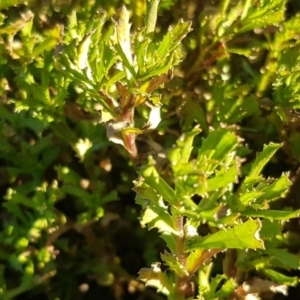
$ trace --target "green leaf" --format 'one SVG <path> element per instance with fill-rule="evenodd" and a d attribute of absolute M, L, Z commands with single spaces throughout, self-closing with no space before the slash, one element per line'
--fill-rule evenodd
<path fill-rule="evenodd" d="M 299 281 L 297 277 L 290 277 L 283 274 L 279 272 L 272 269 L 266 268 L 261 268 L 263 269 L 259 269 L 259 270 L 272 280 L 278 283 L 290 286 L 295 286 Z"/>
<path fill-rule="evenodd" d="M 224 283 L 223 283 L 221 287 L 213 296 L 214 298 L 219 299 L 225 299 L 234 291 L 236 287 L 235 282 L 232 278 L 230 278 Z"/>
<path fill-rule="evenodd" d="M 180 44 L 182 40 L 191 30 L 191 22 L 183 22 L 182 20 L 176 24 L 174 28 L 169 28 L 168 32 L 160 44 L 157 50 L 157 53 L 159 57 L 164 57 L 168 55 L 177 48 Z"/>
<path fill-rule="evenodd" d="M 137 194 L 136 203 L 141 205 L 143 208 L 141 215 L 140 222 L 142 226 L 148 225 L 149 231 L 153 228 L 157 228 L 159 232 L 166 234 L 173 234 L 178 236 L 179 234 L 173 227 L 172 219 L 168 211 L 168 207 L 164 203 L 161 195 L 157 194 L 156 190 L 146 184 L 141 180 L 137 180 L 133 189 Z"/>
<path fill-rule="evenodd" d="M 180 139 L 177 140 L 177 147 L 172 148 L 168 153 L 168 158 L 171 163 L 172 168 L 174 172 L 175 176 L 186 175 L 191 173 L 192 175 L 195 171 L 195 168 L 189 162 L 188 164 L 189 160 L 193 147 L 193 141 L 195 136 L 201 132 L 201 130 L 197 127 L 196 127 L 191 131 L 182 135 Z"/>
<path fill-rule="evenodd" d="M 299 269 L 300 263 L 299 256 L 288 252 L 288 250 L 284 249 L 270 248 L 272 249 L 267 249 L 267 253 L 272 256 L 271 258 L 271 262 L 274 260 L 280 262 L 279 267 L 283 267 L 289 269 Z"/>
<path fill-rule="evenodd" d="M 198 153 L 197 161 L 199 162 L 203 160 L 213 160 L 221 162 L 227 158 L 228 154 L 234 150 L 238 146 L 238 141 L 237 137 L 233 133 L 226 129 L 221 128 L 215 131 L 211 131 L 207 137 L 203 142 L 201 147 Z"/>
<path fill-rule="evenodd" d="M 198 249 L 194 251 L 192 251 L 190 252 L 188 257 L 186 261 L 186 268 L 190 274 L 191 274 L 195 273 L 195 271 L 203 266 L 208 261 L 214 256 L 220 252 L 221 252 L 221 249 L 208 249 L 210 250 L 202 249 Z"/>
<path fill-rule="evenodd" d="M 288 189 L 291 185 L 291 181 L 289 180 L 287 175 L 285 174 L 280 177 L 280 178 L 276 180 L 271 184 L 263 188 L 262 190 L 264 194 L 261 196 L 257 198 L 257 203 L 261 203 L 266 200 L 268 202 L 276 200 L 281 197 L 284 197 L 288 190 Z"/>
<path fill-rule="evenodd" d="M 147 184 L 154 189 L 155 189 L 157 193 L 163 197 L 163 199 L 172 205 L 176 205 L 178 201 L 177 201 L 176 197 L 175 192 L 167 183 L 158 173 L 154 166 L 148 166 L 141 171 L 141 174 Z"/>
<path fill-rule="evenodd" d="M 165 234 L 173 234 L 179 237 L 180 233 L 173 229 L 172 219 L 165 208 L 152 206 L 148 206 L 142 213 L 140 220 L 140 222 L 143 228 L 147 223 L 150 231 L 153 228 L 157 228 L 158 232 L 162 232 Z"/>
<path fill-rule="evenodd" d="M 246 222 L 242 224 L 236 225 L 235 227 L 228 229 L 219 231 L 213 234 L 207 236 L 191 238 L 191 239 L 187 241 L 186 251 L 196 250 L 200 248 L 209 249 L 214 248 L 229 249 L 227 248 L 236 249 L 264 249 L 264 243 L 260 238 L 258 233 L 261 227 L 260 219 L 253 220 L 251 219 Z"/>
<path fill-rule="evenodd" d="M 252 210 L 247 210 L 241 213 L 241 215 L 250 217 L 259 218 L 266 218 L 270 220 L 270 221 L 277 220 L 282 221 L 286 221 L 293 218 L 298 218 L 300 214 L 300 208 L 299 210 L 293 211 L 286 211 L 266 210 L 258 210 L 260 211 Z"/>
<path fill-rule="evenodd" d="M 240 195 L 239 200 L 243 205 L 248 206 L 246 205 L 251 205 L 252 202 L 255 202 L 258 197 L 264 194 L 263 191 L 259 191 L 253 190 L 252 191 L 246 192 L 244 192 Z"/>
<path fill-rule="evenodd" d="M 147 48 L 150 42 L 150 39 L 147 39 L 139 43 L 138 44 L 136 48 L 137 58 L 138 70 L 138 74 L 139 76 L 143 76 L 146 72 L 145 63 L 145 56 L 147 52 Z"/>
<path fill-rule="evenodd" d="M 35 210 L 36 208 L 36 203 L 24 195 L 15 191 L 16 190 L 8 189 L 7 194 L 5 197 L 5 198 L 7 201 L 11 201 L 17 204 L 20 204 L 25 206 L 26 207 L 31 208 Z"/>
<path fill-rule="evenodd" d="M 167 251 L 163 251 L 165 252 L 161 254 L 161 258 L 169 267 L 175 274 L 181 277 L 189 276 L 189 274 L 185 267 L 179 262 L 178 258 L 171 253 L 168 253 Z"/>
<path fill-rule="evenodd" d="M 245 184 L 252 177 L 254 176 L 255 177 L 260 175 L 263 169 L 268 162 L 273 156 L 278 149 L 283 145 L 281 144 L 270 143 L 269 145 L 265 145 L 262 152 L 258 154 L 254 162 L 248 175 L 245 180 Z"/>
<path fill-rule="evenodd" d="M 160 263 L 153 263 L 150 268 L 143 268 L 139 271 L 139 275 L 138 279 L 142 281 L 144 281 L 146 286 L 151 286 L 157 288 L 158 291 L 168 295 L 172 294 L 173 290 L 173 280 L 167 276 L 165 272 L 162 272 L 160 267 Z"/>
<path fill-rule="evenodd" d="M 252 30 L 256 28 L 264 28 L 270 25 L 272 26 L 276 24 L 281 24 L 284 18 L 285 5 L 285 1 L 280 0 L 264 1 L 260 1 L 257 5 L 255 0 L 251 0 L 252 4 L 249 7 L 248 13 L 243 14 L 247 16 L 241 19 L 241 23 L 237 31 L 240 33 Z"/>
<path fill-rule="evenodd" d="M 159 2 L 159 0 L 149 0 L 151 1 L 147 1 L 146 18 L 146 27 L 145 31 L 146 35 L 150 37 L 152 40 L 155 30 L 155 29 L 157 18 L 157 14 Z"/>
<path fill-rule="evenodd" d="M 233 183 L 237 183 L 237 179 L 239 174 L 237 163 L 233 165 L 227 170 L 222 170 L 219 175 L 217 172 L 214 177 L 210 179 L 207 180 L 207 191 L 212 191 L 226 187 L 230 184 Z"/>

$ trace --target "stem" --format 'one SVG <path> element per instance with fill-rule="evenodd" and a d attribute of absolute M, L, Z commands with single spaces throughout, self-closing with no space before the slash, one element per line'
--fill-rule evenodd
<path fill-rule="evenodd" d="M 176 255 L 180 263 L 184 266 L 186 265 L 187 254 L 184 250 L 185 246 L 184 225 L 184 217 L 182 216 L 173 216 L 173 225 L 174 229 L 180 233 L 180 235 L 176 237 L 175 241 L 176 243 Z M 178 300 L 184 300 L 185 298 L 185 290 L 187 285 L 188 277 L 186 276 L 180 276 L 176 274 L 175 275 L 175 299 Z"/>
<path fill-rule="evenodd" d="M 235 280 L 236 274 L 236 269 L 235 265 L 236 259 L 236 250 L 234 249 L 229 249 L 225 254 L 225 258 L 223 262 L 223 270 L 225 274 L 228 278 L 234 278 Z"/>

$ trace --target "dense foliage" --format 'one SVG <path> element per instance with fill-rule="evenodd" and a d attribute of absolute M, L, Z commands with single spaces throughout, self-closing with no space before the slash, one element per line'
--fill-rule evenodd
<path fill-rule="evenodd" d="M 43 1 L 1 0 L 0 5 L 0 189 L 1 196 L 0 233 L 0 299 L 204 299 L 284 299 L 297 293 L 300 243 L 299 224 L 300 204 L 299 190 L 300 142 L 300 43 L 300 6 L 296 0 L 223 0 L 211 1 L 137 0 Z"/>

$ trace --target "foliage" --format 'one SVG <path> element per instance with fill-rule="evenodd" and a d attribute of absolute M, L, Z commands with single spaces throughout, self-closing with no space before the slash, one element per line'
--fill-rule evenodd
<path fill-rule="evenodd" d="M 126 290 L 147 294 L 135 279 L 137 271 L 145 264 L 152 265 L 139 271 L 139 280 L 155 288 L 169 299 L 244 299 L 248 296 L 264 299 L 265 294 L 281 293 L 286 296 L 289 286 L 297 286 L 299 263 L 299 231 L 297 226 L 300 210 L 296 189 L 300 156 L 299 139 L 299 48 L 300 8 L 295 1 L 276 0 L 216 1 L 206 2 L 162 0 L 132 1 L 53 1 L 48 2 L 7 0 L 0 2 L 0 191 L 2 196 L 0 222 L 0 294 L 3 299 L 33 298 L 66 299 L 99 298 L 98 286 L 105 299 L 126 299 Z M 140 225 L 153 230 L 148 233 L 136 226 L 139 212 L 136 203 L 141 208 Z M 109 295 L 104 292 L 107 286 L 111 287 Z M 137 198 L 133 202 L 132 185 Z M 150 294 L 151 300 L 160 296 Z"/>

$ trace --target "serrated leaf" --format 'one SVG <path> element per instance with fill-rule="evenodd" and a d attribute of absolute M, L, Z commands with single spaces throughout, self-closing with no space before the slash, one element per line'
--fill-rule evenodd
<path fill-rule="evenodd" d="M 217 174 L 213 177 L 212 178 L 207 180 L 207 191 L 213 191 L 218 189 L 227 187 L 229 184 L 233 183 L 237 183 L 237 179 L 239 174 L 237 163 L 233 165 L 226 171 L 221 173 L 222 174 Z"/>
<path fill-rule="evenodd" d="M 159 57 L 163 57 L 169 55 L 175 48 L 179 46 L 181 41 L 191 30 L 191 22 L 183 22 L 182 20 L 173 28 L 169 28 L 168 33 L 166 34 L 157 50 L 157 53 Z"/>
<path fill-rule="evenodd" d="M 263 191 L 259 191 L 253 190 L 254 191 L 244 192 L 240 195 L 239 200 L 243 205 L 248 206 L 246 205 L 251 205 L 251 202 L 255 202 L 258 197 L 264 194 Z"/>
<path fill-rule="evenodd" d="M 191 252 L 188 257 L 186 261 L 186 268 L 190 274 L 194 274 L 196 270 L 203 266 L 206 262 L 208 260 L 214 256 L 215 255 L 222 251 L 221 249 L 208 249 L 210 250 L 202 249 L 198 249 L 196 250 Z"/>
<path fill-rule="evenodd" d="M 147 59 L 146 55 L 147 53 L 147 49 L 150 42 L 150 39 L 145 39 L 145 40 L 139 43 L 136 48 L 137 61 L 138 69 L 138 74 L 139 76 L 143 76 L 144 75 L 146 71 L 145 64 L 145 59 Z"/>
<path fill-rule="evenodd" d="M 123 50 L 119 44 L 116 44 L 115 46 L 117 51 L 121 58 L 123 65 L 124 65 L 127 77 L 128 80 L 132 80 L 133 82 L 137 83 L 137 76 L 136 72 L 133 67 L 128 58 L 123 51 Z"/>
<path fill-rule="evenodd" d="M 172 219 L 169 213 L 166 205 L 165 205 L 161 196 L 157 194 L 156 190 L 146 184 L 141 180 L 135 181 L 135 186 L 133 190 L 137 193 L 136 203 L 140 204 L 143 208 L 141 215 L 140 222 L 144 228 L 147 224 L 150 231 L 153 228 L 157 228 L 159 232 L 167 234 L 171 234 L 178 235 L 180 234 L 173 228 Z"/>
<path fill-rule="evenodd" d="M 139 78 L 140 81 L 144 81 L 149 78 L 156 76 L 160 76 L 162 74 L 168 73 L 168 72 L 177 62 L 175 64 L 175 53 L 173 52 L 172 54 L 163 61 L 163 65 L 162 66 L 156 65 L 158 64 L 153 64 L 153 66 L 147 70 L 147 71 L 144 75 Z"/>
<path fill-rule="evenodd" d="M 139 275 L 138 279 L 144 282 L 146 286 L 151 286 L 157 288 L 158 291 L 163 293 L 167 295 L 171 294 L 173 290 L 173 280 L 167 276 L 164 272 L 162 272 L 160 267 L 160 263 L 153 263 L 150 268 L 143 268 L 139 271 Z"/>
<path fill-rule="evenodd" d="M 32 20 L 33 16 L 33 14 L 30 10 L 27 14 L 23 14 L 23 17 L 16 20 L 10 21 L 8 25 L 2 26 L 0 28 L 0 34 L 15 34 L 19 31 L 23 29 L 26 25 L 28 23 Z M 2 5 L 3 4 L 0 4 L 0 8 Z"/>
<path fill-rule="evenodd" d="M 184 175 L 193 174 L 196 172 L 195 167 L 192 162 L 188 162 L 190 157 L 191 152 L 193 148 L 193 141 L 195 136 L 201 132 L 201 128 L 195 127 L 193 130 L 187 133 L 183 134 L 177 142 L 178 146 L 171 149 L 168 153 L 168 158 L 171 163 L 172 168 L 175 175 L 175 177 L 184 176 Z M 180 184 L 176 184 L 176 191 L 181 189 L 178 189 Z M 187 182 L 182 183 L 187 185 Z"/>
<path fill-rule="evenodd" d="M 252 177 L 254 176 L 255 177 L 260 175 L 263 169 L 268 162 L 276 152 L 282 145 L 283 144 L 279 144 L 271 143 L 269 145 L 265 145 L 262 152 L 258 154 L 254 162 L 248 175 L 245 180 L 245 184 Z"/>
<path fill-rule="evenodd" d="M 247 15 L 241 21 L 241 23 L 237 31 L 240 33 L 252 30 L 256 28 L 264 28 L 267 26 L 271 25 L 279 24 L 283 21 L 284 17 L 285 6 L 285 2 L 281 0 L 265 1 L 260 1 L 258 4 L 253 0 L 252 4 L 249 8 Z"/>
<path fill-rule="evenodd" d="M 119 11 L 119 15 L 117 20 L 115 23 L 115 28 L 117 39 L 117 43 L 114 45 L 117 51 L 120 56 L 126 72 L 127 78 L 130 82 L 130 80 L 137 82 L 137 76 L 136 72 L 133 67 L 133 61 L 131 51 L 130 29 L 131 25 L 129 22 L 130 15 L 130 11 L 127 10 L 125 6 L 122 6 Z"/>
<path fill-rule="evenodd" d="M 197 161 L 208 160 L 215 160 L 220 162 L 227 158 L 228 154 L 236 148 L 238 144 L 238 140 L 236 136 L 231 132 L 226 129 L 221 128 L 215 131 L 211 131 L 207 137 L 203 142 L 201 147 L 198 153 Z"/>
<path fill-rule="evenodd" d="M 181 235 L 177 231 L 173 229 L 172 219 L 171 217 L 165 208 L 157 207 L 156 207 L 152 205 L 150 209 L 150 206 L 145 209 L 142 213 L 140 220 L 142 227 L 145 227 L 146 223 L 148 226 L 149 230 L 156 228 L 158 229 L 158 232 L 162 232 L 166 234 L 173 234 L 177 236 Z"/>
<path fill-rule="evenodd" d="M 201 237 L 196 237 L 191 239 L 187 241 L 186 250 L 187 251 L 195 250 L 199 248 L 209 249 L 213 248 L 230 249 L 264 249 L 264 245 L 263 241 L 259 238 L 259 231 L 261 227 L 261 223 L 258 219 L 254 220 L 251 219 L 246 222 L 229 229 L 219 231 L 213 234 L 207 236 Z"/>
<path fill-rule="evenodd" d="M 189 276 L 189 274 L 185 267 L 181 264 L 176 256 L 166 251 L 163 252 L 165 253 L 161 253 L 161 259 L 169 266 L 170 270 L 174 272 L 177 275 L 181 277 Z"/>
<path fill-rule="evenodd" d="M 168 73 L 155 77 L 149 81 L 143 84 L 140 88 L 140 90 L 149 94 L 150 94 L 156 89 L 160 86 L 167 82 L 171 80 L 173 75 L 173 71 L 169 69 Z"/>
<path fill-rule="evenodd" d="M 176 205 L 177 203 L 175 192 L 167 183 L 158 173 L 154 166 L 148 166 L 141 171 L 141 174 L 147 184 L 151 187 L 156 190 L 157 193 L 163 197 L 163 199 L 172 205 Z"/>
<path fill-rule="evenodd" d="M 250 217 L 259 218 L 265 218 L 270 220 L 271 221 L 275 220 L 284 221 L 288 220 L 292 218 L 298 218 L 300 214 L 300 208 L 299 210 L 293 211 L 286 211 L 266 210 L 262 210 L 258 211 L 254 210 L 247 210 L 241 213 L 241 215 Z"/>
<path fill-rule="evenodd" d="M 263 195 L 257 198 L 257 203 L 261 203 L 266 200 L 268 202 L 276 200 L 281 197 L 282 197 L 287 193 L 288 189 L 291 185 L 291 181 L 289 180 L 287 174 L 283 175 L 278 179 L 269 185 L 263 188 L 262 187 Z"/>

